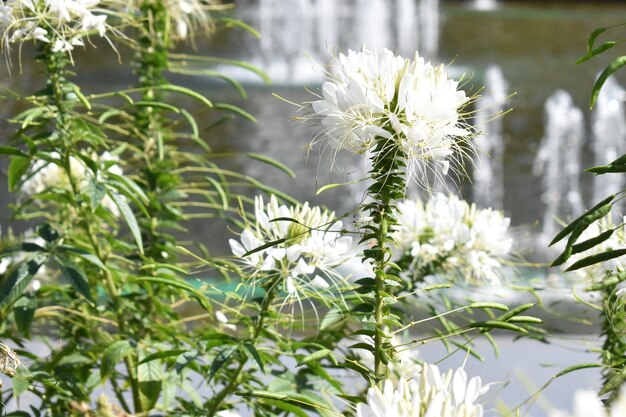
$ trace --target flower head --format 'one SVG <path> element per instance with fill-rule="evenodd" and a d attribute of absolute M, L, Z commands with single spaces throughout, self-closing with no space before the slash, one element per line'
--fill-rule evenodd
<path fill-rule="evenodd" d="M 626 416 L 626 387 L 623 387 L 620 392 L 616 400 L 612 402 L 610 407 L 605 407 L 603 403 L 596 393 L 591 391 L 581 390 L 577 391 L 574 398 L 574 414 L 570 417 L 619 417 Z M 561 412 L 554 412 L 549 416 L 554 417 L 564 417 L 568 415 Z"/>
<path fill-rule="evenodd" d="M 389 50 L 371 51 L 364 47 L 360 52 L 349 50 L 347 54 L 340 54 L 335 61 L 334 74 L 323 84 L 321 99 L 311 103 L 312 119 L 318 120 L 323 129 L 323 133 L 337 148 L 359 153 L 364 153 L 371 149 L 377 137 L 397 141 L 409 166 L 409 174 L 425 174 L 428 169 L 437 168 L 445 175 L 457 152 L 462 152 L 461 142 L 467 142 L 472 129 L 464 123 L 462 111 L 470 100 L 463 91 L 458 89 L 458 82 L 448 78 L 444 65 L 436 67 L 416 54 L 413 60 L 402 58 Z"/>
<path fill-rule="evenodd" d="M 75 46 L 84 45 L 83 38 L 93 31 L 97 32 L 101 36 L 105 36 L 107 28 L 106 21 L 107 16 L 98 8 L 99 0 L 11 0 L 4 5 L 0 7 L 0 27 L 5 44 L 20 42 L 31 40 L 52 44 L 52 52 L 71 52 Z"/>
<path fill-rule="evenodd" d="M 25 195 L 32 196 L 57 189 L 69 191 L 72 190 L 71 180 L 73 181 L 79 190 L 83 190 L 88 186 L 91 179 L 100 179 L 100 177 L 105 176 L 105 172 L 117 175 L 122 175 L 122 168 L 118 165 L 119 157 L 108 152 L 104 152 L 100 156 L 96 156 L 92 158 L 102 168 L 95 174 L 89 169 L 81 159 L 71 156 L 69 160 L 69 170 L 72 180 L 63 166 L 61 156 L 56 152 L 51 152 L 48 160 L 41 159 L 36 161 L 25 175 L 22 183 L 21 190 Z M 113 214 L 119 216 L 119 210 L 113 200 L 106 194 L 102 200 L 101 204 Z"/>
<path fill-rule="evenodd" d="M 289 297 L 299 300 L 301 294 L 311 291 L 318 292 L 335 286 L 344 279 L 335 269 L 355 255 L 351 237 L 341 235 L 342 222 L 335 219 L 334 213 L 306 204 L 294 206 L 279 205 L 276 197 L 272 195 L 267 206 L 261 196 L 256 197 L 254 222 L 250 222 L 242 232 L 239 240 L 230 239 L 229 244 L 234 255 L 238 257 L 251 272 L 251 277 L 258 283 L 263 284 L 279 276 L 284 290 Z M 264 249 L 248 253 L 266 245 Z"/>
<path fill-rule="evenodd" d="M 477 402 L 488 390 L 488 386 L 483 386 L 480 377 L 474 377 L 467 381 L 467 375 L 462 368 L 442 374 L 437 366 L 424 363 L 419 374 L 409 381 L 402 377 L 396 385 L 390 380 L 386 380 L 382 391 L 377 387 L 369 388 L 367 395 L 367 403 L 361 403 L 357 405 L 357 417 L 428 417 L 432 416 L 443 417 L 483 417 L 483 406 Z"/>
<path fill-rule="evenodd" d="M 452 195 L 435 194 L 425 205 L 420 199 L 402 201 L 397 204 L 399 212 L 397 230 L 393 236 L 397 246 L 397 257 L 407 261 L 409 274 L 418 272 L 439 275 L 453 271 L 471 281 L 495 283 L 499 283 L 499 273 L 503 262 L 509 256 L 514 242 L 508 233 L 510 221 L 501 212 L 490 209 L 478 209 L 474 204 L 470 204 Z"/>

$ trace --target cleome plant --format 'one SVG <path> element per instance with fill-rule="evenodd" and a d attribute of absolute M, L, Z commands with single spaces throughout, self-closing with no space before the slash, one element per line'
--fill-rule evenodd
<path fill-rule="evenodd" d="M 217 65 L 239 66 L 270 82 L 262 70 L 242 61 L 180 52 L 223 30 L 257 31 L 230 15 L 233 5 L 210 0 L 11 0 L 0 4 L 2 47 L 14 77 L 21 77 L 18 67 L 36 68 L 38 84 L 21 91 L 6 90 L 2 103 L 18 104 L 0 138 L 0 151 L 11 196 L 11 226 L 0 238 L 0 411 L 7 416 L 222 416 L 340 416 L 483 417 L 489 384 L 461 369 L 445 371 L 418 358 L 414 349 L 429 342 L 442 342 L 442 359 L 458 351 L 479 357 L 472 342 L 497 330 L 543 338 L 540 319 L 527 314 L 533 303 L 515 305 L 445 296 L 447 289 L 505 283 L 505 268 L 514 263 L 514 247 L 508 219 L 499 211 L 478 208 L 453 195 L 431 193 L 434 182 L 462 172 L 477 152 L 471 107 L 476 97 L 464 81 L 451 79 L 444 65 L 433 65 L 417 54 L 410 60 L 387 49 L 348 51 L 337 55 L 317 96 L 302 106 L 303 118 L 315 126 L 313 139 L 332 149 L 333 158 L 341 152 L 364 154 L 371 166 L 361 174 L 367 187 L 362 204 L 354 208 L 358 221 L 294 198 L 245 174 L 222 167 L 221 156 L 208 145 L 216 127 L 234 117 L 254 122 L 254 117 L 234 104 L 218 102 L 186 85 L 170 82 L 171 75 L 211 76 L 227 82 L 245 98 L 247 94 L 239 82 L 218 71 Z M 130 70 L 132 85 L 101 92 L 81 82 L 80 63 L 93 48 Z M 574 232 L 560 261 L 591 247 L 590 243 L 575 244 L 585 225 L 603 216 L 611 200 L 605 200 L 555 238 Z M 614 354 L 607 369 L 607 385 L 617 414 L 624 401 L 613 374 L 623 374 Z M 190 241 L 188 235 L 199 221 L 214 222 L 232 234 L 204 236 L 205 242 Z M 290 169 L 266 156 L 249 153 L 249 163 L 261 163 L 290 175 Z M 613 286 L 605 303 L 624 314 L 619 291 Z M 231 249 L 229 256 L 215 255 L 206 248 L 220 244 Z M 622 339 L 606 352 L 623 354 Z M 413 197 L 420 192 L 431 197 L 425 200 Z M 593 407 L 605 411 L 594 396 Z"/>

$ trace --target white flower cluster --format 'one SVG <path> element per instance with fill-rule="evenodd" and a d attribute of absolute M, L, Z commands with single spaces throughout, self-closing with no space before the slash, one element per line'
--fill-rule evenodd
<path fill-rule="evenodd" d="M 609 407 L 605 407 L 602 401 L 595 392 L 583 390 L 577 391 L 574 398 L 574 414 L 570 417 L 622 417 L 626 416 L 626 386 L 621 389 L 618 397 Z M 550 417 L 565 417 L 570 415 L 558 411 L 550 414 Z"/>
<path fill-rule="evenodd" d="M 50 158 L 58 161 L 57 163 L 46 160 L 40 160 L 36 161 L 25 176 L 22 185 L 21 189 L 24 194 L 31 196 L 55 189 L 71 190 L 71 183 L 66 171 L 61 164 L 61 156 L 56 152 L 50 152 Z M 85 189 L 88 185 L 89 181 L 93 176 L 93 172 L 89 170 L 82 160 L 71 155 L 69 163 L 71 176 L 79 190 Z M 99 162 L 99 167 L 106 167 L 107 172 L 117 175 L 123 175 L 121 167 L 115 162 L 119 162 L 119 157 L 108 152 L 105 152 L 95 159 Z M 102 200 L 101 204 L 116 216 L 119 216 L 119 208 L 107 194 Z"/>
<path fill-rule="evenodd" d="M 408 272 L 411 273 L 411 268 L 430 266 L 431 274 L 443 275 L 444 273 L 455 272 L 471 281 L 498 284 L 503 261 L 509 256 L 514 242 L 508 232 L 510 220 L 499 211 L 488 209 L 480 209 L 453 195 L 436 194 L 425 204 L 419 199 L 398 202 L 398 225 L 394 237 L 399 258 L 408 257 L 412 260 Z"/>
<path fill-rule="evenodd" d="M 84 46 L 83 37 L 94 31 L 103 37 L 106 32 L 106 14 L 96 14 L 99 0 L 10 0 L 0 7 L 0 29 L 5 44 L 34 40 L 52 45 L 52 52 L 71 52 L 75 46 Z"/>
<path fill-rule="evenodd" d="M 211 11 L 224 9 L 226 7 L 221 5 L 215 0 L 163 0 L 162 2 L 168 16 L 172 30 L 168 35 L 177 40 L 185 40 L 193 37 L 194 33 L 198 31 L 211 32 L 216 25 L 211 17 Z M 131 1 L 127 11 L 133 14 L 141 15 L 140 8 L 147 2 L 141 1 Z"/>
<path fill-rule="evenodd" d="M 413 61 L 395 55 L 391 50 L 369 51 L 365 47 L 359 52 L 349 50 L 347 55 L 341 53 L 335 63 L 335 71 L 329 80 L 322 85 L 322 98 L 311 103 L 314 119 L 319 120 L 326 134 L 337 147 L 360 153 L 370 150 L 376 137 L 397 141 L 405 156 L 409 166 L 409 172 L 426 169 L 426 163 L 435 162 L 445 176 L 455 151 L 461 151 L 458 141 L 466 141 L 471 134 L 470 127 L 464 123 L 461 113 L 469 99 L 463 91 L 458 89 L 458 82 L 449 78 L 443 65 L 434 67 L 416 54 Z"/>
<path fill-rule="evenodd" d="M 344 278 L 334 269 L 356 256 L 352 243 L 352 238 L 341 234 L 342 222 L 335 219 L 334 213 L 310 206 L 306 203 L 301 206 L 290 206 L 280 205 L 273 194 L 266 206 L 261 195 L 255 198 L 254 223 L 250 223 L 242 232 L 239 241 L 230 238 L 229 244 L 234 255 L 242 259 L 245 265 L 252 269 L 252 278 L 259 277 L 259 273 L 274 277 L 279 276 L 283 277 L 284 290 L 292 297 L 298 298 L 300 293 L 307 290 L 317 291 L 326 289 L 336 284 Z M 276 244 L 245 256 L 249 252 L 272 242 Z"/>
<path fill-rule="evenodd" d="M 357 404 L 357 417 L 483 417 L 483 406 L 477 402 L 487 392 L 489 385 L 483 386 L 480 377 L 473 377 L 468 381 L 466 372 L 461 368 L 442 374 L 437 366 L 429 364 L 424 364 L 419 373 L 410 380 L 401 378 L 396 385 L 390 380 L 386 380 L 382 391 L 377 387 L 370 388 L 367 393 L 367 402 Z"/>

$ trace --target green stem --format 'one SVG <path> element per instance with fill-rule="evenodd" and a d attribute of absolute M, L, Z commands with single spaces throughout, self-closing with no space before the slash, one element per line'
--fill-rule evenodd
<path fill-rule="evenodd" d="M 374 377 L 377 383 L 384 378 L 384 365 L 391 359 L 383 347 L 386 338 L 384 330 L 386 317 L 389 313 L 389 309 L 385 299 L 392 296 L 385 281 L 391 277 L 387 271 L 387 266 L 391 257 L 391 250 L 389 246 L 390 235 L 396 223 L 395 210 L 395 202 L 404 197 L 404 193 L 406 185 L 402 169 L 404 162 L 404 154 L 395 141 L 386 138 L 378 137 L 371 158 L 373 167 L 370 172 L 373 182 L 367 192 L 374 202 L 366 205 L 364 210 L 368 210 L 373 221 L 368 232 L 374 234 L 375 246 L 369 250 L 365 251 L 365 257 L 372 261 L 375 276 L 374 293 Z"/>
<path fill-rule="evenodd" d="M 252 333 L 250 340 L 251 344 L 256 347 L 257 342 L 264 328 L 265 320 L 269 314 L 269 310 L 276 296 L 278 285 L 283 277 L 279 275 L 266 286 L 266 295 L 261 306 L 258 319 Z M 244 354 L 241 358 L 239 365 L 235 370 L 229 383 L 214 396 L 208 416 L 214 416 L 223 402 L 239 385 L 242 373 L 248 361 L 248 356 Z"/>
<path fill-rule="evenodd" d="M 624 360 L 626 356 L 626 340 L 623 335 L 626 333 L 626 312 L 624 308 L 623 302 L 617 294 L 617 285 L 613 285 L 603 290 L 604 308 L 602 313 L 603 323 L 602 333 L 605 338 L 603 346 L 602 357 L 605 371 L 603 373 L 603 387 L 600 394 L 610 394 L 607 400 L 608 404 L 615 400 L 619 393 L 619 389 L 626 377 L 625 373 L 626 371 Z M 616 379 L 620 382 L 616 385 Z"/>

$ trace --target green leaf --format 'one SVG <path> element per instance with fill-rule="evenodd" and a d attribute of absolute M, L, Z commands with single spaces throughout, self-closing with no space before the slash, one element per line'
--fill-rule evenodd
<path fill-rule="evenodd" d="M 198 351 L 194 349 L 180 354 L 176 360 L 175 367 L 176 373 L 180 374 L 188 364 L 193 362 L 199 355 Z"/>
<path fill-rule="evenodd" d="M 264 250 L 271 247 L 278 245 L 287 241 L 287 238 L 281 238 L 276 240 L 275 240 L 262 245 L 249 251 L 245 253 L 241 256 L 242 258 L 250 255 Z"/>
<path fill-rule="evenodd" d="M 10 155 L 24 157 L 28 157 L 28 155 L 16 148 L 5 146 L 0 146 L 0 154 Z"/>
<path fill-rule="evenodd" d="M 62 256 L 57 256 L 55 259 L 59 265 L 63 276 L 68 280 L 74 289 L 88 300 L 93 303 L 93 299 L 90 292 L 90 288 L 87 277 L 81 267 L 75 263 L 69 258 Z"/>
<path fill-rule="evenodd" d="M 17 398 L 27 391 L 29 390 L 30 384 L 27 379 L 20 375 L 17 375 L 11 379 L 12 383 L 13 395 Z M 15 416 L 20 416 L 24 414 L 13 414 Z M 31 417 L 26 413 L 25 413 L 26 417 Z M 11 414 L 7 414 L 9 417 Z"/>
<path fill-rule="evenodd" d="M 104 352 L 101 363 L 100 370 L 101 382 L 104 382 L 114 370 L 115 366 L 123 360 L 127 356 L 131 354 L 134 350 L 133 348 L 127 340 L 118 340 L 109 345 Z"/>
<path fill-rule="evenodd" d="M 626 249 L 619 249 L 617 250 L 612 250 L 608 251 L 598 254 L 589 256 L 582 259 L 576 262 L 566 269 L 565 272 L 573 271 L 581 268 L 612 259 L 622 256 L 626 254 Z"/>
<path fill-rule="evenodd" d="M 166 84 L 155 87 L 166 91 L 176 92 L 181 94 L 186 95 L 199 101 L 211 108 L 213 107 L 212 102 L 202 95 L 188 88 L 180 86 L 169 84 Z"/>
<path fill-rule="evenodd" d="M 211 369 L 209 375 L 207 379 L 207 383 L 211 381 L 214 375 L 228 362 L 230 358 L 233 354 L 239 347 L 238 345 L 232 345 L 226 347 L 219 352 L 216 356 L 211 365 Z"/>
<path fill-rule="evenodd" d="M 257 350 L 253 344 L 249 342 L 247 342 L 243 344 L 243 345 L 250 357 L 251 357 L 256 361 L 259 366 L 260 369 L 264 374 L 265 372 L 263 361 Z"/>
<path fill-rule="evenodd" d="M 575 61 L 576 66 L 577 65 L 583 63 L 598 55 L 611 48 L 617 44 L 615 41 L 607 41 L 586 54 L 586 55 L 579 58 Z"/>
<path fill-rule="evenodd" d="M 491 320 L 487 321 L 470 323 L 467 327 L 474 328 L 479 328 L 488 330 L 495 329 L 501 329 L 514 331 L 522 333 L 528 333 L 528 331 L 516 325 L 506 322 L 496 321 Z"/>
<path fill-rule="evenodd" d="M 47 261 L 47 255 L 43 254 L 26 260 L 19 264 L 8 276 L 0 287 L 0 307 L 10 304 L 16 300 L 22 293 L 32 280 L 34 276 L 42 265 Z"/>
<path fill-rule="evenodd" d="M 18 156 L 14 156 L 10 158 L 7 175 L 8 179 L 8 188 L 10 192 L 16 192 L 16 187 L 23 175 L 27 172 L 30 165 L 30 159 L 25 157 Z"/>
<path fill-rule="evenodd" d="M 594 206 L 586 212 L 574 220 L 560 232 L 558 233 L 550 243 L 549 246 L 553 245 L 568 235 L 573 232 L 577 225 L 588 215 L 594 213 L 602 209 L 608 205 L 610 210 L 611 205 L 610 204 L 616 196 L 615 194 L 606 198 Z"/>
<path fill-rule="evenodd" d="M 28 336 L 30 331 L 31 326 L 34 316 L 35 310 L 37 306 L 36 300 L 30 296 L 25 296 L 18 299 L 14 305 L 13 312 L 15 320 L 18 330 Z"/>
<path fill-rule="evenodd" d="M 531 316 L 518 315 L 509 319 L 508 322 L 513 323 L 524 323 L 535 324 L 539 324 L 543 323 L 543 320 L 539 318 Z"/>
<path fill-rule="evenodd" d="M 51 225 L 47 223 L 42 223 L 37 228 L 37 234 L 47 242 L 50 243 L 54 242 L 59 239 L 60 235 Z"/>
<path fill-rule="evenodd" d="M 137 101 L 132 104 L 136 107 L 147 108 L 158 108 L 163 110 L 167 110 L 176 113 L 180 113 L 180 110 L 176 107 L 172 105 L 158 101 Z"/>
<path fill-rule="evenodd" d="M 592 368 L 601 367 L 604 365 L 597 363 L 588 363 L 586 364 L 581 364 L 572 366 L 565 369 L 561 371 L 554 375 L 553 379 L 557 378 L 578 370 Z"/>
<path fill-rule="evenodd" d="M 214 188 L 220 197 L 223 211 L 228 209 L 228 198 L 225 191 L 219 182 L 211 177 L 208 176 L 204 178 L 214 187 Z"/>
<path fill-rule="evenodd" d="M 471 308 L 490 309 L 495 309 L 503 311 L 508 311 L 509 307 L 505 305 L 500 303 L 484 302 L 474 302 L 467 307 Z"/>
<path fill-rule="evenodd" d="M 140 253 L 143 253 L 143 244 L 140 229 L 135 216 L 123 197 L 115 192 L 110 192 L 109 194 L 111 198 L 119 209 L 122 215 L 125 219 L 139 249 Z"/>
<path fill-rule="evenodd" d="M 332 355 L 332 351 L 331 351 L 327 349 L 321 349 L 306 356 L 300 360 L 297 364 L 297 366 L 300 366 L 307 363 L 311 361 L 318 361 L 323 358 L 327 356 Z"/>
<path fill-rule="evenodd" d="M 189 351 L 182 349 L 176 349 L 174 350 L 170 350 L 157 352 L 149 355 L 139 361 L 138 365 L 149 362 L 155 360 L 162 359 L 174 356 L 178 356 Z"/>
<path fill-rule="evenodd" d="M 278 161 L 272 158 L 262 155 L 254 153 L 247 153 L 247 156 L 253 159 L 255 159 L 268 164 L 275 167 L 284 172 L 292 178 L 296 178 L 295 172 L 285 165 Z"/>
<path fill-rule="evenodd" d="M 92 212 L 95 212 L 100 205 L 102 201 L 106 194 L 106 189 L 103 185 L 98 183 L 95 178 L 91 178 L 88 183 L 87 188 L 87 192 L 90 197 L 90 205 Z"/>
<path fill-rule="evenodd" d="M 137 277 L 136 280 L 140 282 L 148 282 L 152 283 L 165 285 L 184 290 L 191 293 L 197 300 L 202 307 L 208 311 L 212 311 L 207 298 L 207 297 L 190 284 L 180 279 L 173 277 L 147 276 L 143 277 Z"/>
<path fill-rule="evenodd" d="M 151 410 L 156 404 L 158 400 L 161 393 L 163 383 L 160 381 L 139 381 L 140 400 L 144 410 Z"/>
<path fill-rule="evenodd" d="M 236 114 L 256 124 L 257 119 L 249 113 L 237 106 L 231 104 L 223 103 L 216 103 L 214 107 L 217 109 L 228 111 Z"/>
<path fill-rule="evenodd" d="M 106 266 L 105 266 L 97 256 L 83 249 L 70 246 L 66 245 L 62 245 L 57 247 L 58 253 L 65 253 L 69 252 L 79 257 L 85 261 L 90 263 L 95 266 L 103 270 L 107 270 Z"/>
<path fill-rule="evenodd" d="M 590 100 L 590 108 L 593 108 L 597 100 L 597 98 L 602 87 L 608 78 L 610 76 L 626 64 L 626 56 L 620 56 L 610 63 L 602 72 L 598 78 L 592 89 L 592 92 Z"/>

